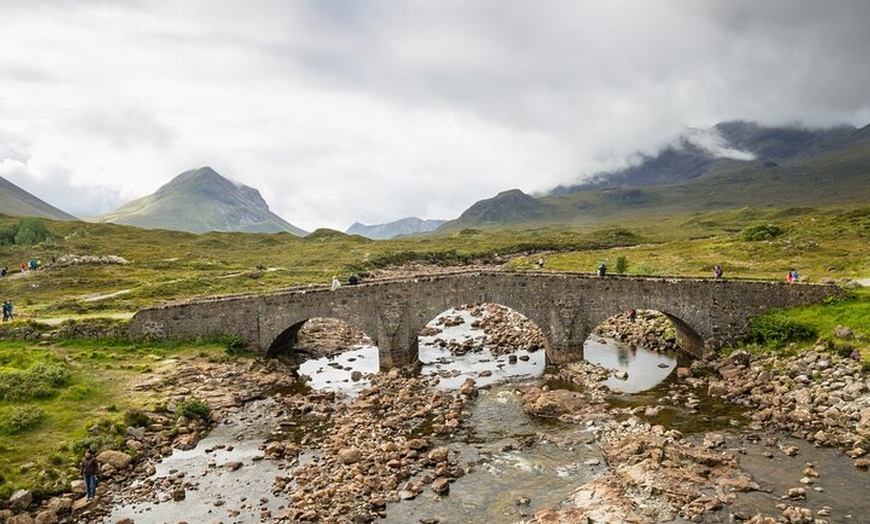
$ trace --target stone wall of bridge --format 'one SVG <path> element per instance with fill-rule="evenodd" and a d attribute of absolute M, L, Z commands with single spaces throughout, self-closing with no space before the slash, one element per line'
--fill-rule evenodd
<path fill-rule="evenodd" d="M 630 308 L 659 310 L 674 321 L 680 346 L 698 357 L 746 337 L 749 318 L 773 308 L 818 302 L 841 291 L 835 286 L 753 281 L 610 276 L 602 277 L 576 273 L 475 271 L 421 276 L 402 280 L 376 281 L 331 290 L 324 288 L 297 289 L 269 295 L 216 298 L 141 310 L 131 319 L 131 335 L 161 339 L 193 339 L 216 334 L 235 334 L 264 356 L 294 341 L 297 330 L 310 318 L 325 317 L 340 319 L 364 331 L 378 347 L 381 368 L 414 365 L 417 361 L 417 336 L 421 329 L 442 312 L 464 304 L 488 302 L 504 305 L 522 314 L 541 327 L 549 343 L 547 350 L 548 363 L 556 364 L 580 358 L 583 343 L 597 324 Z"/>

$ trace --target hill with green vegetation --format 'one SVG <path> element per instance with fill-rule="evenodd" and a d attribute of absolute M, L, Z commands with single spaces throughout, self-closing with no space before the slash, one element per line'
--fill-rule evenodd
<path fill-rule="evenodd" d="M 287 233 L 195 233 L 144 229 L 116 224 L 27 219 L 0 214 L 0 231 L 29 231 L 29 235 L 0 235 L 0 264 L 15 268 L 22 260 L 39 259 L 43 266 L 34 272 L 13 272 L 0 280 L 0 298 L 14 301 L 17 319 L 0 325 L 0 498 L 6 498 L 16 489 L 28 487 L 41 497 L 68 489 L 68 481 L 79 477 L 77 466 L 84 446 L 113 446 L 124 439 L 127 426 L 139 423 L 143 409 L 154 410 L 161 400 L 126 387 L 135 380 L 159 379 L 159 369 L 195 359 L 222 362 L 242 358 L 230 339 L 168 344 L 71 336 L 49 340 L 38 335 L 60 323 L 61 329 L 79 322 L 113 327 L 138 309 L 191 298 L 240 293 L 269 293 L 295 286 L 327 286 L 333 274 L 359 273 L 364 280 L 429 271 L 477 268 L 538 271 L 535 260 L 545 257 L 547 271 L 593 271 L 600 261 L 629 275 L 670 275 L 710 277 L 713 264 L 723 265 L 726 279 L 750 278 L 783 279 L 786 271 L 796 269 L 811 282 L 829 280 L 845 283 L 870 276 L 870 206 L 864 204 L 810 207 L 766 207 L 664 215 L 655 220 L 639 217 L 564 228 L 518 224 L 497 228 L 464 228 L 454 233 L 376 241 L 323 228 L 303 238 Z M 850 288 L 843 300 L 772 313 L 771 319 L 758 323 L 773 336 L 797 322 L 841 352 L 859 350 L 866 368 L 870 368 L 870 291 Z M 766 342 L 752 351 L 796 351 L 815 340 L 787 340 L 788 348 Z M 847 325 L 855 335 L 854 341 L 832 340 L 831 331 L 838 325 Z M 19 330 L 37 334 L 27 339 L 3 340 Z"/>
<path fill-rule="evenodd" d="M 37 217 L 61 220 L 77 220 L 76 217 L 57 208 L 49 204 L 0 176 L 0 210 L 4 214 L 23 217 Z"/>
<path fill-rule="evenodd" d="M 826 130 L 812 130 L 789 128 L 767 128 L 744 122 L 722 123 L 701 137 L 684 137 L 679 145 L 666 148 L 655 156 L 645 157 L 636 165 L 621 171 L 599 175 L 581 185 L 558 187 L 548 194 L 531 197 L 506 199 L 503 194 L 476 203 L 458 219 L 445 224 L 437 232 L 450 234 L 466 227 L 479 228 L 500 227 L 505 224 L 520 222 L 541 227 L 567 227 L 639 219 L 656 220 L 662 217 L 689 213 L 750 208 L 822 206 L 870 203 L 870 125 L 860 129 L 844 126 Z"/>
<path fill-rule="evenodd" d="M 204 167 L 181 173 L 154 193 L 127 203 L 113 211 L 90 219 L 97 222 L 108 222 L 152 229 L 165 229 L 198 233 L 213 231 L 228 232 L 275 232 L 284 231 L 301 236 L 307 234 L 272 212 L 257 190 L 228 180 L 209 167 Z"/>

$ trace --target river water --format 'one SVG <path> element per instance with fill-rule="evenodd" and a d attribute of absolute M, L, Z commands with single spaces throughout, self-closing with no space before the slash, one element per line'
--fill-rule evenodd
<path fill-rule="evenodd" d="M 468 473 L 451 484 L 449 496 L 440 496 L 428 491 L 414 499 L 388 505 L 385 524 L 432 523 L 522 523 L 541 508 L 556 507 L 579 486 L 607 474 L 608 468 L 589 428 L 530 417 L 522 408 L 518 386 L 540 383 L 545 369 L 544 352 L 519 350 L 510 355 L 495 355 L 488 348 L 458 356 L 436 343 L 436 336 L 420 337 L 421 374 L 440 376 L 439 388 L 455 389 L 468 377 L 474 378 L 481 390 L 462 438 L 448 443 Z M 822 474 L 807 485 L 807 507 L 831 507 L 828 522 L 864 522 L 870 511 L 869 489 L 866 474 L 853 468 L 851 460 L 835 450 L 817 448 L 784 435 L 761 434 L 744 427 L 740 409 L 704 395 L 676 382 L 674 370 L 678 364 L 676 356 L 620 346 L 615 341 L 591 336 L 584 348 L 584 359 L 615 371 L 608 385 L 624 393 L 614 398 L 614 407 L 658 406 L 653 422 L 675 428 L 700 441 L 708 430 L 724 434 L 727 448 L 738 451 L 742 466 L 764 490 L 741 495 L 727 510 L 706 515 L 704 523 L 734 522 L 733 513 L 778 515 L 776 507 L 790 487 L 801 486 L 806 464 L 813 464 Z M 262 460 L 260 448 L 274 430 L 270 399 L 247 405 L 244 410 L 229 417 L 190 451 L 177 451 L 157 466 L 157 479 L 184 474 L 190 485 L 183 501 L 172 501 L 169 489 L 157 493 L 157 502 L 118 504 L 104 523 L 110 524 L 127 515 L 138 523 L 261 523 L 282 510 L 284 501 L 270 494 L 273 478 L 285 474 L 274 461 Z M 364 375 L 378 371 L 377 348 L 362 346 L 332 357 L 310 360 L 301 365 L 298 373 L 309 376 L 312 389 L 340 390 L 352 395 L 369 386 Z M 467 322 L 438 334 L 460 341 L 480 336 Z M 788 443 L 801 449 L 799 457 L 789 457 L 775 449 Z M 226 465 L 241 462 L 241 469 L 230 472 Z M 467 315 L 464 311 L 453 311 L 453 315 Z"/>

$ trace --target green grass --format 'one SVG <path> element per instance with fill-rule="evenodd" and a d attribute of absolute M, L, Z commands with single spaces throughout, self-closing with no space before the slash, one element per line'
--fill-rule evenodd
<path fill-rule="evenodd" d="M 295 286 L 328 285 L 332 275 L 360 274 L 364 280 L 387 268 L 408 264 L 431 264 L 455 269 L 481 263 L 516 270 L 536 270 L 535 261 L 543 255 L 546 270 L 593 272 L 601 261 L 613 271 L 622 256 L 629 275 L 667 275 L 711 277 L 713 265 L 722 264 L 726 278 L 783 279 L 787 270 L 795 268 L 810 281 L 870 278 L 870 208 L 865 203 L 832 207 L 763 207 L 701 212 L 631 212 L 618 219 L 502 227 L 482 227 L 381 242 L 322 229 L 303 239 L 286 233 L 272 234 L 211 233 L 203 235 L 102 224 L 45 220 L 52 238 L 34 247 L 0 245 L 0 262 L 16 271 L 19 263 L 34 258 L 42 261 L 45 269 L 22 276 L 14 274 L 0 281 L 0 298 L 14 301 L 18 320 L 0 326 L 0 339 L 5 331 L 26 327 L 39 332 L 51 328 L 44 323 L 52 319 L 127 316 L 142 308 L 180 299 L 241 293 L 269 293 Z M 113 445 L 131 412 L 155 402 L 145 394 L 133 395 L 126 389 L 131 381 L 154 372 L 165 359 L 196 358 L 201 353 L 212 359 L 236 358 L 237 350 L 232 339 L 216 339 L 207 343 L 183 345 L 143 345 L 115 340 L 69 340 L 52 343 L 0 342 L 0 374 L 28 373 L 39 364 L 64 365 L 70 376 L 65 380 L 15 400 L 0 400 L 0 417 L 8 423 L 0 431 L 0 498 L 18 487 L 34 487 L 46 493 L 63 489 L 68 479 L 77 477 L 78 454 L 85 445 Z M 869 367 L 870 303 L 867 290 L 858 290 L 847 300 L 775 313 L 813 329 L 837 353 L 856 347 Z M 120 256 L 130 262 L 125 265 L 54 266 L 51 261 L 64 254 Z M 755 224 L 774 224 L 782 233 L 765 240 L 747 240 L 740 234 Z M 859 338 L 851 341 L 833 340 L 836 325 L 848 325 Z M 0 216 L 0 225 L 19 219 Z M 98 437 L 89 434 L 90 427 L 100 428 Z M 815 341 L 800 341 L 802 349 Z"/>
<path fill-rule="evenodd" d="M 117 341 L 106 343 L 89 340 L 75 340 L 47 346 L 18 342 L 0 342 L 0 384 L 5 377 L 35 373 L 45 375 L 51 379 L 48 394 L 38 383 L 26 382 L 12 398 L 0 394 L 0 496 L 7 497 L 16 489 L 26 487 L 44 495 L 65 490 L 70 480 L 78 478 L 78 462 L 84 445 L 116 445 L 122 442 L 126 413 L 157 404 L 158 400 L 142 393 L 134 394 L 127 389 L 132 380 L 149 375 L 166 360 L 198 358 L 223 359 L 227 354 L 222 346 L 211 343 L 180 345 L 146 345 Z M 193 414 L 199 415 L 200 406 L 193 406 Z M 97 436 L 92 435 L 91 428 L 100 428 Z M 56 369 L 62 369 L 66 372 L 57 374 Z"/>
<path fill-rule="evenodd" d="M 0 295 L 13 300 L 20 318 L 131 312 L 166 301 L 202 296 L 242 293 L 268 293 L 296 285 L 327 284 L 334 274 L 345 275 L 355 272 L 365 277 L 386 267 L 415 263 L 458 267 L 513 258 L 510 269 L 532 268 L 535 259 L 545 252 L 549 270 L 593 271 L 601 260 L 613 268 L 620 255 L 627 258 L 629 274 L 708 276 L 713 265 L 722 264 L 726 277 L 779 278 L 792 267 L 812 279 L 870 276 L 870 207 L 842 207 L 832 208 L 746 208 L 716 212 L 639 217 L 587 226 L 537 226 L 467 229 L 448 234 L 378 241 L 323 230 L 303 239 L 286 233 L 270 234 L 212 233 L 202 235 L 104 224 L 47 221 L 52 238 L 34 247 L 0 245 L 0 259 L 13 268 L 31 258 L 41 260 L 46 269 L 20 277 L 15 273 L 0 282 Z M 129 261 L 127 265 L 52 266 L 51 261 L 67 253 L 79 255 L 117 255 Z M 740 233 L 755 223 L 775 224 L 783 233 L 771 240 L 742 241 Z"/>

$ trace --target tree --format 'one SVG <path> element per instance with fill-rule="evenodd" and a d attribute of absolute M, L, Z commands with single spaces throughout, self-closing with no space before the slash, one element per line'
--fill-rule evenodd
<path fill-rule="evenodd" d="M 0 245 L 11 245 L 15 243 L 15 238 L 17 234 L 18 230 L 18 224 L 4 224 L 0 226 Z"/>
<path fill-rule="evenodd" d="M 38 244 L 49 237 L 49 232 L 42 220 L 32 217 L 25 217 L 20 219 L 17 233 L 15 234 L 14 243 L 18 245 L 31 246 Z"/>
<path fill-rule="evenodd" d="M 629 264 L 626 256 L 622 256 L 617 257 L 615 265 L 615 271 L 619 274 L 623 274 L 628 270 Z"/>

